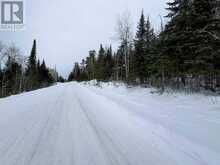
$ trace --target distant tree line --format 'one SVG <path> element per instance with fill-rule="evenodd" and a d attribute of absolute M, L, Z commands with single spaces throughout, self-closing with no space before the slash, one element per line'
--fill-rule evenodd
<path fill-rule="evenodd" d="M 20 50 L 14 45 L 8 46 L 4 46 L 1 42 L 0 45 L 0 97 L 4 97 L 20 93 L 25 91 L 29 91 L 44 87 L 46 87 L 52 84 L 55 80 L 50 73 L 49 70 L 46 65 L 44 59 L 41 63 L 37 58 L 36 45 L 36 40 L 34 40 L 34 41 L 30 56 L 28 58 L 22 55 Z"/>
<path fill-rule="evenodd" d="M 69 81 L 75 80 L 80 81 L 85 81 L 95 79 L 102 81 L 123 81 L 129 84 L 137 84 L 156 87 L 163 91 L 168 88 L 179 90 L 188 90 L 192 91 L 209 90 L 216 92 L 220 90 L 220 25 L 219 10 L 217 10 L 217 0 L 174 0 L 167 4 L 168 15 L 166 16 L 169 20 L 164 26 L 161 20 L 161 30 L 157 35 L 151 24 L 149 16 L 146 20 L 143 11 L 136 32 L 135 38 L 132 37 L 128 16 L 119 19 L 117 31 L 118 37 L 120 41 L 120 45 L 117 51 L 113 53 L 111 46 L 104 48 L 102 44 L 97 54 L 95 50 L 89 52 L 89 56 L 80 63 L 75 63 L 74 69 L 69 76 Z"/>

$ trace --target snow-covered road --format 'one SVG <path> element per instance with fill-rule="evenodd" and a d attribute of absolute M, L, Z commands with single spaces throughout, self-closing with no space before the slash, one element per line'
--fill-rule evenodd
<path fill-rule="evenodd" d="M 191 96 L 180 97 L 151 95 L 150 92 L 146 94 L 136 92 L 131 89 L 127 93 L 125 89 L 121 90 L 114 87 L 105 89 L 101 89 L 76 83 L 57 84 L 52 87 L 6 98 L 0 100 L 0 165 L 187 165 L 220 165 L 220 103 L 215 100 L 209 100 L 208 97 Z"/>

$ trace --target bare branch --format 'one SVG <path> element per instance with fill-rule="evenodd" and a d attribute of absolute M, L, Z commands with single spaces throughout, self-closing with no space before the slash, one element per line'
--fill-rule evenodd
<path fill-rule="evenodd" d="M 132 31 L 131 14 L 128 12 L 124 12 L 123 14 L 118 17 L 117 22 L 115 29 L 116 33 L 116 39 L 121 42 L 124 43 L 130 43 L 132 41 L 133 35 Z"/>

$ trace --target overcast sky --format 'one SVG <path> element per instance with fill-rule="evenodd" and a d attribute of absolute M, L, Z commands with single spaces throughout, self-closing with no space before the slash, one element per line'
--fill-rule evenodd
<path fill-rule="evenodd" d="M 69 73 L 73 66 L 74 62 L 79 61 L 88 55 L 88 51 L 92 49 L 98 49 L 100 44 L 107 45 L 111 44 L 116 45 L 116 41 L 112 39 L 115 33 L 115 28 L 117 17 L 125 11 L 129 11 L 132 17 L 132 21 L 135 31 L 142 9 L 144 9 L 145 15 L 149 15 L 154 26 L 158 28 L 160 21 L 159 15 L 165 16 L 165 9 L 167 0 L 77 0 L 26 0 L 26 27 L 24 31 L 20 32 L 6 32 L 2 31 L 0 32 L 1 40 L 7 43 L 14 42 L 19 47 L 20 47 L 25 55 L 29 55 L 33 39 L 37 39 L 38 58 L 45 59 L 47 64 L 51 67 L 57 66 L 59 73 L 65 76 Z"/>

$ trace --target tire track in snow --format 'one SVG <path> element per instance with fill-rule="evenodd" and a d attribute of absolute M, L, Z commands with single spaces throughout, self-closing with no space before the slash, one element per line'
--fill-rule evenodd
<path fill-rule="evenodd" d="M 29 159 L 26 164 L 29 165 L 31 165 L 35 155 L 36 155 L 41 144 L 43 142 L 42 139 L 44 135 L 47 131 L 46 130 L 50 128 L 49 125 L 49 124 L 53 124 L 52 120 L 56 117 L 59 117 L 59 115 L 56 115 L 60 109 L 56 107 L 60 107 L 58 105 L 64 97 L 63 98 L 64 92 L 63 92 L 61 96 L 57 98 L 56 104 L 52 105 L 49 109 L 50 109 L 50 112 L 46 121 L 43 127 L 40 132 L 36 142 L 34 145 L 33 149 L 34 149 L 31 154 Z"/>
<path fill-rule="evenodd" d="M 94 131 L 97 138 L 100 143 L 100 145 L 104 151 L 106 155 L 106 156 L 110 161 L 112 165 L 122 165 L 122 161 L 121 160 L 123 160 L 123 164 L 126 165 L 130 165 L 129 161 L 128 160 L 124 154 L 123 156 L 123 154 L 118 147 L 111 138 L 103 129 L 97 127 L 94 121 L 88 113 L 86 109 L 81 101 L 77 95 L 76 98 L 80 106 L 83 113 L 86 117 L 90 125 Z M 106 144 L 106 140 L 107 141 L 111 144 L 111 148 L 110 150 L 109 145 Z M 119 155 L 120 156 L 120 160 L 118 160 L 115 155 Z"/>
<path fill-rule="evenodd" d="M 7 147 L 0 152 L 0 156 L 1 154 L 3 158 L 7 153 L 8 153 L 11 148 L 15 148 L 17 144 L 21 143 L 25 138 L 26 136 L 30 134 L 32 130 L 37 124 L 41 122 L 42 121 L 35 121 L 30 125 L 32 126 L 28 127 L 26 131 L 23 131 L 25 132 L 21 135 L 15 138 L 16 139 L 9 144 L 8 145 Z"/>

